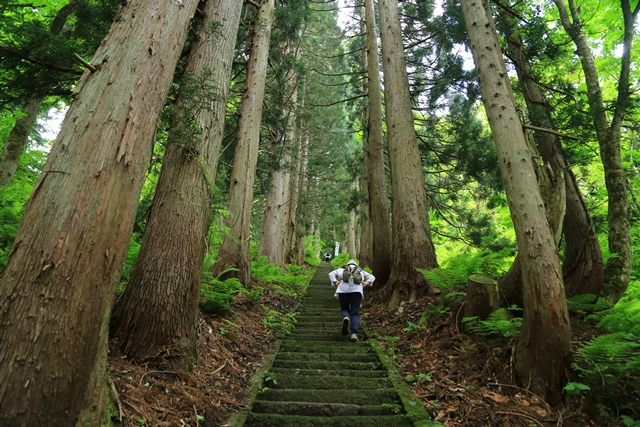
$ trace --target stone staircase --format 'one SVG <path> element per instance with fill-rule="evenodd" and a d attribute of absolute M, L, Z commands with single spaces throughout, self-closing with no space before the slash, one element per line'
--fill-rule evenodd
<path fill-rule="evenodd" d="M 420 403 L 407 392 L 406 385 L 390 374 L 388 367 L 393 369 L 380 351 L 366 337 L 357 343 L 352 343 L 340 331 L 339 305 L 329 284 L 327 274 L 331 269 L 329 265 L 323 263 L 317 270 L 302 304 L 293 333 L 282 341 L 278 351 L 270 366 L 266 367 L 261 374 L 253 402 L 248 413 L 231 425 L 284 427 L 327 426 L 370 427 L 375 426 L 396 427 L 433 425 Z"/>

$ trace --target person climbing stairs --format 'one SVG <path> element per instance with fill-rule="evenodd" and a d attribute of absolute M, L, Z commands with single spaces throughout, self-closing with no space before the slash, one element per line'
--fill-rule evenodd
<path fill-rule="evenodd" d="M 260 386 L 245 418 L 236 425 L 253 426 L 295 427 L 330 426 L 367 427 L 378 426 L 393 427 L 434 425 L 419 401 L 412 396 L 402 381 L 389 375 L 389 370 L 370 341 L 365 338 L 359 342 L 352 342 L 341 333 L 342 322 L 339 306 L 333 296 L 334 291 L 327 278 L 331 265 L 320 265 L 311 281 L 308 292 L 302 302 L 295 329 L 291 335 L 282 340 L 278 351 L 270 366 L 263 370 Z"/>

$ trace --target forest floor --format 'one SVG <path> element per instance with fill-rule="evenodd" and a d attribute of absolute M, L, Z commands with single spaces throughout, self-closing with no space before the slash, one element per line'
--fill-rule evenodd
<path fill-rule="evenodd" d="M 375 336 L 397 362 L 400 373 L 437 422 L 448 426 L 599 426 L 586 413 L 584 401 L 577 398 L 568 402 L 562 410 L 553 409 L 531 392 L 513 385 L 512 348 L 514 343 L 506 340 L 487 341 L 486 337 L 464 334 L 459 327 L 460 311 L 455 309 L 431 318 L 426 326 L 418 326 L 430 301 L 426 298 L 404 306 L 401 314 L 389 312 L 385 305 L 376 301 L 373 294 L 365 302 L 364 317 L 370 336 Z M 294 309 L 299 302 L 266 292 L 260 304 L 249 304 L 240 300 L 225 316 L 205 316 L 200 323 L 198 340 L 199 362 L 192 372 L 178 372 L 133 364 L 112 350 L 109 360 L 109 372 L 117 393 L 118 414 L 123 426 L 223 426 L 231 415 L 246 408 L 252 377 L 261 366 L 265 357 L 274 351 L 276 340 L 261 322 L 267 308 L 273 308 L 282 312 Z"/>

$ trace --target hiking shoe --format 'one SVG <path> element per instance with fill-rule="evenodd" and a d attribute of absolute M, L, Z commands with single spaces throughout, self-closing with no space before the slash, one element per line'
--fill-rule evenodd
<path fill-rule="evenodd" d="M 341 328 L 342 335 L 348 335 L 350 322 L 350 318 L 345 316 L 342 321 L 342 330 Z"/>
<path fill-rule="evenodd" d="M 352 333 L 350 337 L 350 340 L 353 342 L 358 342 L 358 338 L 356 334 L 354 333 Z"/>

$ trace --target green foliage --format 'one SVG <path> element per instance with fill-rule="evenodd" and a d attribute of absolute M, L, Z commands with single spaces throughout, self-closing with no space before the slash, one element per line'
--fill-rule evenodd
<path fill-rule="evenodd" d="M 630 283 L 626 293 L 613 307 L 599 314 L 601 318 L 599 325 L 607 329 L 607 333 L 594 338 L 577 349 L 573 366 L 578 373 L 581 380 L 597 392 L 599 399 L 617 401 L 619 394 L 625 390 L 630 393 L 640 393 L 640 281 L 635 281 Z"/>
<path fill-rule="evenodd" d="M 640 427 L 640 420 L 637 420 L 625 415 L 621 416 L 622 423 L 627 427 Z"/>
<path fill-rule="evenodd" d="M 579 394 L 591 390 L 591 389 L 588 385 L 577 382 L 569 382 L 563 387 L 563 391 L 568 394 Z"/>
<path fill-rule="evenodd" d="M 297 312 L 287 312 L 283 313 L 273 309 L 269 309 L 261 322 L 265 326 L 269 329 L 269 331 L 277 337 L 281 338 L 291 333 L 295 327 Z"/>
<path fill-rule="evenodd" d="M 415 323 L 408 320 L 402 330 L 407 333 L 414 333 L 418 332 L 426 327 L 426 319 L 421 318 L 418 324 Z"/>
<path fill-rule="evenodd" d="M 429 270 L 417 269 L 432 285 L 445 290 L 451 290 L 463 288 L 466 284 L 469 276 L 473 274 L 480 274 L 490 276 L 495 276 L 501 273 L 505 266 L 505 258 L 509 257 L 510 250 L 505 250 L 498 252 L 491 252 L 487 250 L 470 250 L 458 253 L 452 256 L 444 262 L 440 268 Z"/>
<path fill-rule="evenodd" d="M 38 148 L 25 152 L 20 158 L 19 164 L 13 179 L 8 185 L 0 188 L 0 272 L 6 266 L 15 236 L 18 230 L 24 209 L 26 203 L 40 171 L 44 164 L 46 154 Z"/>
<path fill-rule="evenodd" d="M 610 308 L 611 306 L 605 299 L 593 294 L 580 294 L 582 295 L 577 295 L 567 298 L 568 309 L 572 312 L 591 313 L 599 312 Z"/>
<path fill-rule="evenodd" d="M 606 313 L 601 322 L 602 326 L 613 332 L 619 331 L 628 333 L 634 337 L 640 342 L 640 279 L 630 283 L 624 296 Z"/>
<path fill-rule="evenodd" d="M 347 262 L 351 259 L 351 256 L 347 253 L 340 253 L 332 259 L 330 263 L 335 268 L 339 268 L 345 266 Z"/>
<path fill-rule="evenodd" d="M 212 103 L 221 97 L 220 89 L 212 84 L 215 74 L 211 68 L 205 68 L 198 73 L 184 75 L 180 83 L 179 102 L 168 106 L 165 113 L 172 116 L 172 122 L 169 143 L 175 144 L 181 147 L 187 158 L 199 157 L 202 128 L 195 118 L 200 116 L 202 111 L 208 109 Z M 207 177 L 206 171 L 202 171 Z M 208 183 L 212 188 L 212 182 Z"/>
<path fill-rule="evenodd" d="M 304 238 L 304 243 L 305 253 L 304 260 L 307 265 L 313 266 L 317 266 L 320 262 L 318 255 L 320 253 L 322 246 L 322 241 L 317 236 L 313 235 L 309 235 Z"/>
<path fill-rule="evenodd" d="M 298 265 L 288 264 L 283 268 L 269 263 L 266 256 L 262 256 L 252 261 L 251 265 L 252 277 L 259 281 L 272 284 L 272 288 L 276 295 L 284 295 L 296 299 L 300 297 L 306 290 L 308 286 L 309 280 L 314 271 L 306 270 Z"/>
<path fill-rule="evenodd" d="M 408 374 L 410 375 L 405 376 L 404 380 L 408 383 L 421 382 L 429 382 L 433 381 L 433 378 L 432 373 L 428 372 L 424 373 L 419 373 L 415 375 Z"/>
<path fill-rule="evenodd" d="M 505 308 L 500 308 L 495 311 L 485 320 L 480 320 L 477 316 L 463 317 L 463 323 L 467 331 L 477 334 L 489 337 L 502 337 L 509 338 L 519 336 L 522 325 L 522 318 L 513 316 L 510 312 L 517 311 L 515 307 L 510 307 L 510 311 Z"/>
<path fill-rule="evenodd" d="M 124 289 L 130 277 L 131 273 L 139 254 L 140 249 L 139 236 L 134 233 L 130 240 L 121 274 L 120 282 L 117 288 L 117 292 L 122 292 Z"/>
<path fill-rule="evenodd" d="M 203 281 L 200 288 L 200 307 L 203 312 L 210 314 L 224 314 L 229 311 L 234 301 L 236 295 L 244 290 L 241 282 L 236 278 L 230 278 L 223 280 L 213 277 L 209 274 L 203 274 Z"/>

